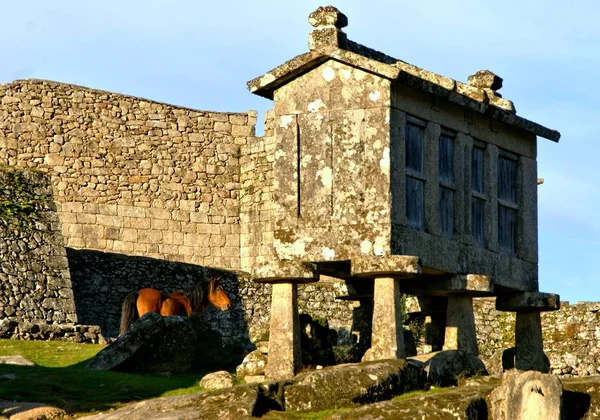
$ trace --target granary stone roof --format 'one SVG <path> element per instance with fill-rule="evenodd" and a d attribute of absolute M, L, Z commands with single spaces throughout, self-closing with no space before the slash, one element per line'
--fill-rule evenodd
<path fill-rule="evenodd" d="M 512 101 L 503 98 L 497 91 L 502 85 L 502 79 L 488 70 L 480 71 L 469 77 L 468 83 L 460 82 L 402 61 L 348 39 L 341 29 L 347 25 L 347 18 L 333 6 L 325 6 L 310 14 L 309 21 L 315 28 L 309 36 L 310 51 L 297 56 L 259 77 L 248 82 L 248 87 L 251 92 L 273 100 L 273 93 L 276 89 L 330 59 L 355 67 L 441 98 L 539 136 L 558 142 L 560 136 L 559 132 L 516 115 L 516 111 Z"/>

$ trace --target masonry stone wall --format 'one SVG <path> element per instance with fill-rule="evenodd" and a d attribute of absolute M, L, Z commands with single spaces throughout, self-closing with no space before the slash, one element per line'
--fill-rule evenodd
<path fill-rule="evenodd" d="M 28 170 L 23 171 L 1 166 L 0 168 L 0 319 L 20 320 L 27 319 L 52 324 L 77 322 L 77 318 L 67 259 L 59 224 L 52 198 L 52 189 L 48 178 L 40 172 Z"/>
<path fill-rule="evenodd" d="M 263 137 L 250 139 L 246 145 L 242 146 L 240 161 L 240 181 L 241 185 L 240 200 L 240 217 L 241 225 L 240 252 L 242 268 L 248 270 L 253 266 L 271 260 L 275 258 L 273 246 L 274 234 L 274 227 L 273 223 L 275 209 L 273 197 L 275 188 L 274 163 L 275 158 L 274 115 L 270 110 L 265 116 L 265 133 Z"/>
<path fill-rule="evenodd" d="M 257 113 L 225 113 L 198 111 L 123 95 L 54 82 L 37 80 L 22 80 L 0 86 L 0 163 L 23 168 L 38 168 L 51 176 L 57 208 L 67 246 L 180 261 L 210 266 L 240 268 L 240 189 L 239 168 L 240 148 L 253 138 Z"/>

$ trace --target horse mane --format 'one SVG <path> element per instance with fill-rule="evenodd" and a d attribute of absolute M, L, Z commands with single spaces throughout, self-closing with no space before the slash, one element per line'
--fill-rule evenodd
<path fill-rule="evenodd" d="M 208 307 L 209 301 L 209 293 L 210 281 L 204 281 L 197 284 L 192 288 L 183 292 L 183 295 L 190 301 L 191 307 L 193 312 L 199 312 L 203 311 Z"/>

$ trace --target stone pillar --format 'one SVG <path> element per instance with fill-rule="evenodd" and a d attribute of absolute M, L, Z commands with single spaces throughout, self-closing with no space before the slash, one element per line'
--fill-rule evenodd
<path fill-rule="evenodd" d="M 447 319 L 445 333 L 445 340 L 443 350 L 460 350 L 477 356 L 479 353 L 476 338 L 476 332 L 473 309 L 472 297 L 468 295 L 457 294 L 448 296 Z"/>
<path fill-rule="evenodd" d="M 516 358 L 515 365 L 518 370 L 526 371 L 529 370 L 545 373 L 549 373 L 549 362 L 543 350 L 543 346 L 540 311 L 517 311 L 516 316 L 515 336 Z"/>
<path fill-rule="evenodd" d="M 267 365 L 265 371 L 265 376 L 270 379 L 278 380 L 293 377 L 301 365 L 300 327 L 299 323 L 297 297 L 297 282 L 290 282 L 288 283 L 274 283 L 272 286 L 272 302 L 271 307 L 269 343 L 268 349 L 269 353 Z"/>
<path fill-rule="evenodd" d="M 373 307 L 373 317 L 371 347 L 363 356 L 362 361 L 405 358 L 404 337 L 404 331 L 402 321 L 402 309 L 401 307 L 399 279 L 391 277 L 381 277 L 375 279 Z"/>

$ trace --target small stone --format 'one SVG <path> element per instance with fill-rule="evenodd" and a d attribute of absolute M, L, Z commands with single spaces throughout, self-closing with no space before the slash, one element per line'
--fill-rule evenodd
<path fill-rule="evenodd" d="M 312 12 L 309 16 L 309 23 L 314 27 L 330 26 L 332 25 L 339 29 L 346 27 L 348 24 L 348 20 L 346 15 L 345 15 L 336 8 L 332 6 L 320 6 L 316 11 Z"/>
<path fill-rule="evenodd" d="M 248 375 L 244 377 L 245 382 L 249 384 L 252 383 L 258 383 L 266 381 L 266 379 L 265 375 Z"/>
<path fill-rule="evenodd" d="M 247 355 L 242 362 L 236 369 L 236 375 L 239 377 L 245 377 L 249 375 L 253 376 L 256 375 L 264 375 L 267 362 L 267 357 L 257 349 Z"/>
<path fill-rule="evenodd" d="M 230 387 L 234 385 L 234 378 L 232 374 L 226 371 L 218 371 L 206 375 L 200 380 L 199 385 L 204 388 L 209 389 L 221 389 Z"/>

